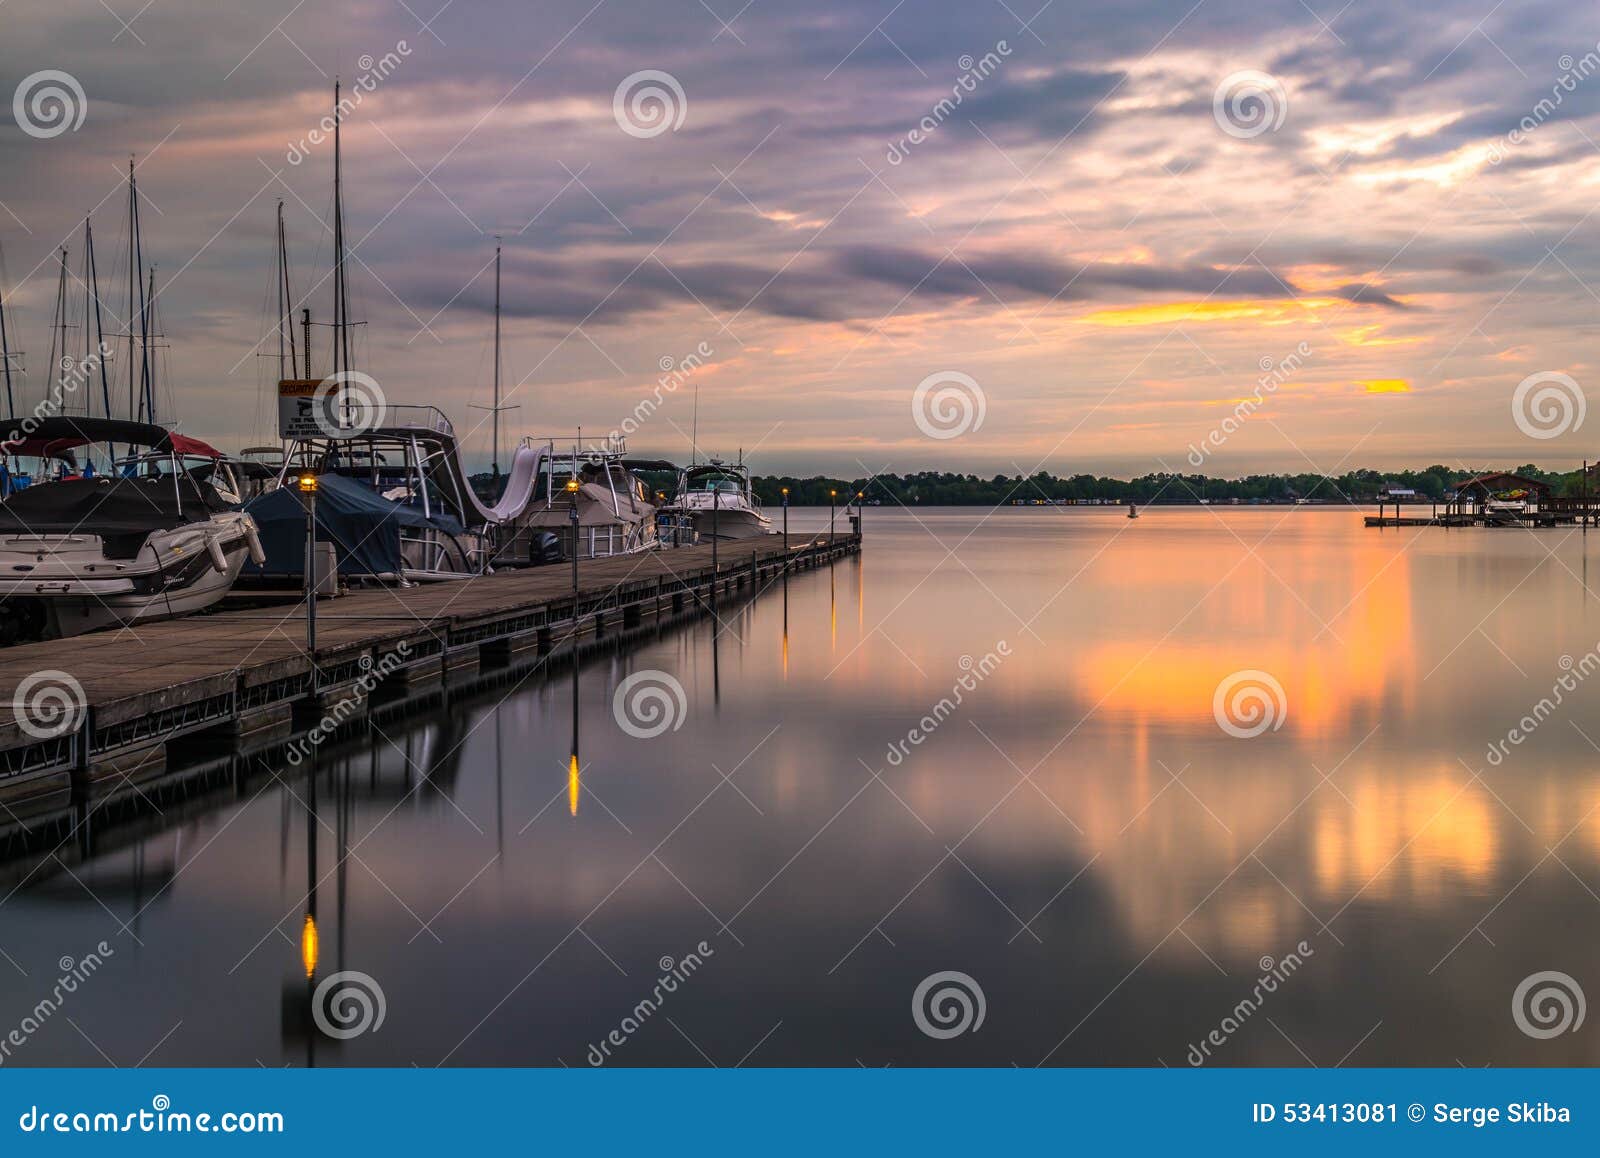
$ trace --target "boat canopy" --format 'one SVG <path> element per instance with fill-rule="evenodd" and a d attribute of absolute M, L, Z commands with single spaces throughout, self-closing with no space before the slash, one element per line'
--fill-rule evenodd
<path fill-rule="evenodd" d="M 363 468 L 375 462 L 384 466 L 383 448 L 416 445 L 427 457 L 423 472 L 449 500 L 458 504 L 465 522 L 478 526 L 508 522 L 520 515 L 534 497 L 534 483 L 544 463 L 545 450 L 524 445 L 515 450 L 498 502 L 487 507 L 472 488 L 449 420 L 434 407 L 390 406 L 390 416 L 403 411 L 423 412 L 424 418 L 409 424 L 389 424 L 345 440 L 304 440 L 297 444 L 297 453 L 311 463 L 325 477 L 344 468 Z M 287 462 L 280 477 L 288 476 Z"/>
<path fill-rule="evenodd" d="M 202 440 L 173 432 L 170 436 L 171 447 L 177 454 L 216 459 L 225 457 L 223 453 Z"/>
<path fill-rule="evenodd" d="M 20 456 L 63 457 L 65 452 L 77 447 L 97 443 L 124 443 L 152 448 L 163 452 L 198 453 L 218 458 L 220 454 L 201 441 L 174 434 L 162 426 L 116 419 L 96 418 L 82 416 L 55 416 L 43 418 L 0 419 L 0 431 L 5 431 L 5 440 L 0 443 L 0 453 Z M 190 446 L 201 447 L 202 451 L 181 450 L 176 444 L 180 441 Z"/>
<path fill-rule="evenodd" d="M 232 509 L 208 483 L 184 476 L 119 478 L 103 476 L 95 479 L 67 479 L 21 490 L 0 504 L 0 535 L 35 535 L 92 534 L 101 537 L 107 557 L 132 558 L 151 532 L 208 520 L 213 513 Z"/>
<path fill-rule="evenodd" d="M 424 517 L 418 509 L 381 498 L 361 482 L 335 474 L 321 474 L 318 483 L 316 509 L 318 540 L 335 544 L 340 574 L 367 577 L 398 575 L 402 572 L 401 536 L 407 529 L 438 528 L 457 535 L 462 530 L 454 520 Z M 306 510 L 294 487 L 280 487 L 250 500 L 243 509 L 255 519 L 267 560 L 261 567 L 247 561 L 244 573 L 259 575 L 303 575 L 306 534 Z"/>

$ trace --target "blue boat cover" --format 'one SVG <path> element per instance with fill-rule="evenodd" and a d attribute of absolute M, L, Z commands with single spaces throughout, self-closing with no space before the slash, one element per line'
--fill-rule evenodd
<path fill-rule="evenodd" d="M 335 544 L 339 574 L 358 576 L 395 575 L 401 571 L 400 528 L 440 527 L 454 532 L 454 520 L 426 518 L 419 510 L 381 498 L 360 482 L 332 474 L 320 475 L 316 503 L 317 541 Z M 267 560 L 260 568 L 247 561 L 244 575 L 304 576 L 306 520 L 302 496 L 292 487 L 281 487 L 251 499 L 243 509 L 255 519 Z"/>

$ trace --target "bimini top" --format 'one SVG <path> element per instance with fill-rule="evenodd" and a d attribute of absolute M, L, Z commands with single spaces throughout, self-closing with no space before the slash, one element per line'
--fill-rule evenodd
<path fill-rule="evenodd" d="M 81 416 L 55 416 L 46 418 L 0 419 L 0 434 L 5 438 L 0 444 L 0 453 L 25 456 L 56 457 L 73 448 L 94 443 L 116 442 L 148 447 L 165 452 L 179 449 L 180 453 L 217 454 L 203 443 L 173 434 L 164 427 L 131 421 Z M 180 439 L 188 445 L 180 449 L 173 444 Z"/>
<path fill-rule="evenodd" d="M 695 478 L 707 475 L 720 475 L 732 477 L 747 476 L 749 470 L 742 464 L 732 464 L 713 459 L 707 463 L 690 466 L 685 471 L 686 477 Z"/>
<path fill-rule="evenodd" d="M 0 506 L 0 535 L 68 535 L 79 533 L 100 536 L 108 558 L 134 558 L 151 532 L 209 520 L 213 514 L 232 509 L 211 485 L 184 475 L 173 477 L 66 479 L 29 487 L 8 497 Z"/>

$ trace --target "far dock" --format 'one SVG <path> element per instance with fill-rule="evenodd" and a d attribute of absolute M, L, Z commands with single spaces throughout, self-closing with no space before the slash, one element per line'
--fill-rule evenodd
<path fill-rule="evenodd" d="M 1379 494 L 1377 514 L 1364 517 L 1366 527 L 1500 527 L 1529 529 L 1600 526 L 1600 496 L 1580 495 L 1555 496 L 1547 482 L 1507 472 L 1495 472 L 1457 482 L 1445 499 L 1429 501 L 1427 515 L 1419 513 L 1423 503 L 1412 489 L 1392 488 Z M 1420 510 L 1417 514 L 1401 513 L 1412 508 Z"/>

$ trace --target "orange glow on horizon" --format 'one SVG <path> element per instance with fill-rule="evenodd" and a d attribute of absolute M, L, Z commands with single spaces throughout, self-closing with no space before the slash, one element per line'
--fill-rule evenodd
<path fill-rule="evenodd" d="M 1282 323 L 1300 318 L 1307 312 L 1348 304 L 1337 298 L 1303 298 L 1295 300 L 1198 301 L 1164 303 L 1094 311 L 1081 320 L 1093 324 L 1112 327 L 1177 324 L 1184 322 L 1255 320 L 1269 324 Z"/>

